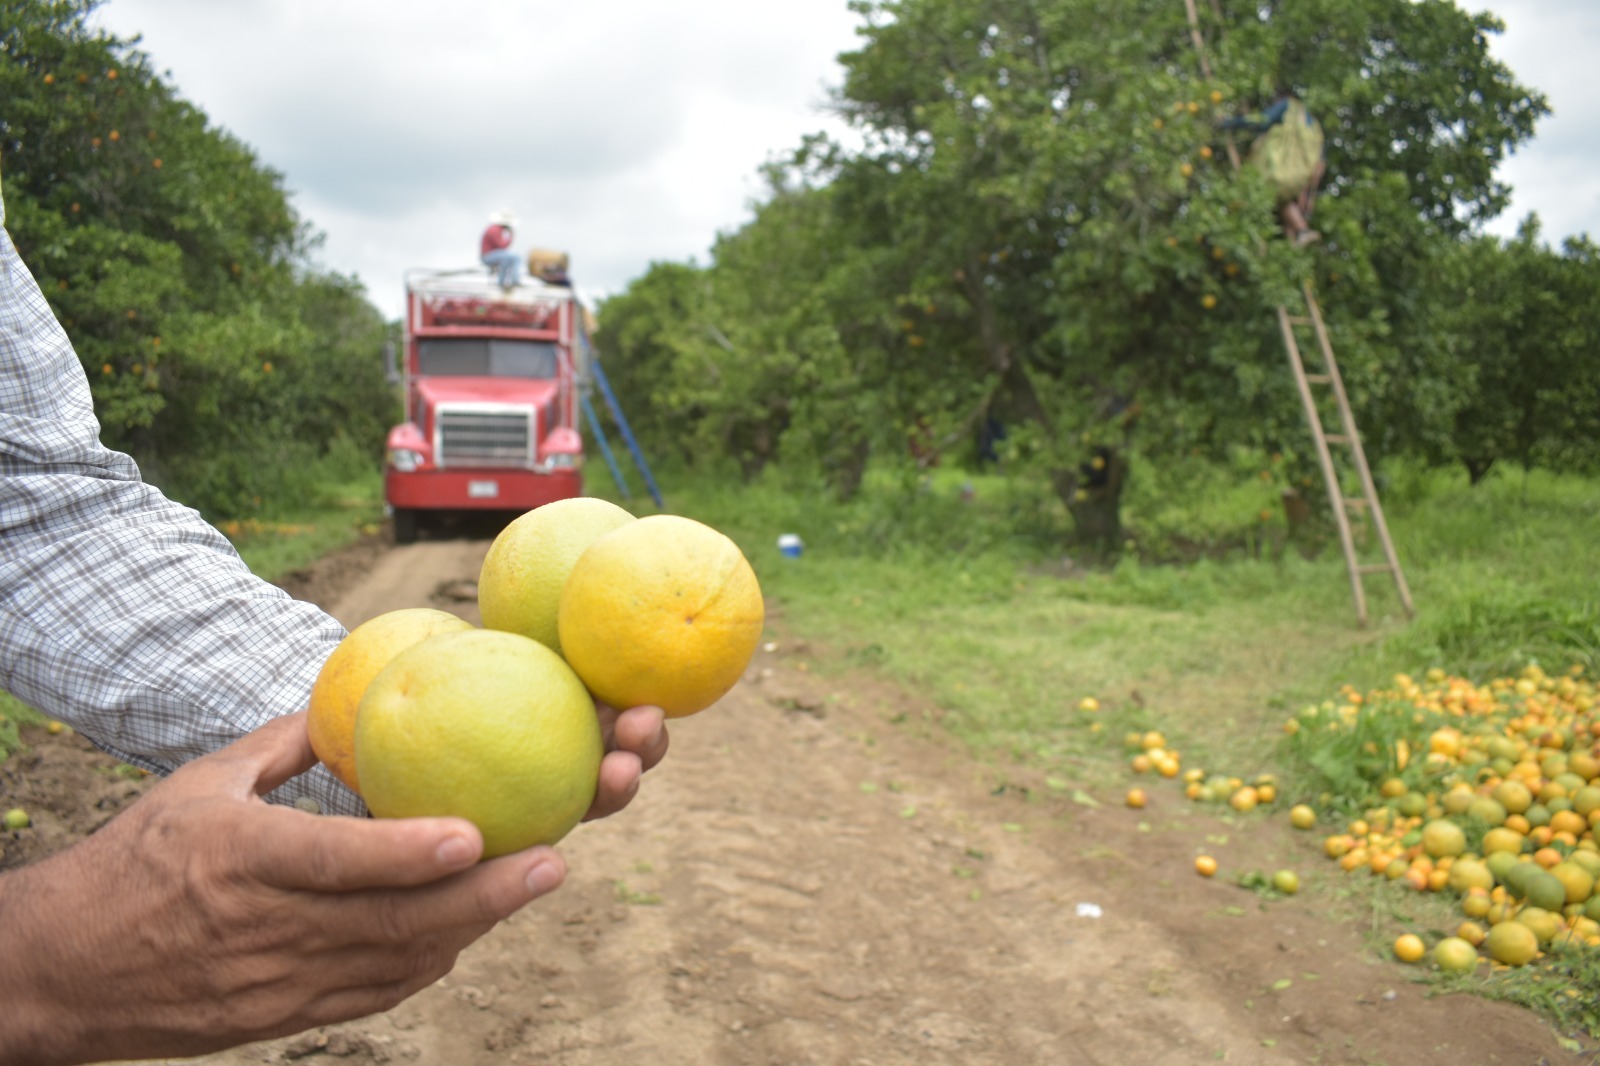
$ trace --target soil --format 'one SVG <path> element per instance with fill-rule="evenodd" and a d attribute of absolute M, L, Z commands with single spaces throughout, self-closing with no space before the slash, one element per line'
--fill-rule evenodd
<path fill-rule="evenodd" d="M 938 1064 L 1443 1063 L 1565 1064 L 1596 1061 L 1567 1050 L 1532 1012 L 1466 995 L 1431 996 L 1415 969 L 1379 957 L 1358 922 L 1340 922 L 1313 842 L 1273 823 L 1231 825 L 1158 785 L 1147 810 L 1127 810 L 1118 797 L 1047 788 L 1018 767 L 984 764 L 943 737 L 926 700 L 870 675 L 817 670 L 824 652 L 792 637 L 779 617 L 744 682 L 714 709 L 672 725 L 673 751 L 622 815 L 580 827 L 561 845 L 572 871 L 564 889 L 510 919 L 463 954 L 454 973 L 389 1013 L 195 1060 L 219 1066 L 297 1062 L 494 1064 L 854 1064 L 933 1066 Z M 321 604 L 348 626 L 389 608 L 432 604 L 475 621 L 474 582 L 487 540 L 428 540 L 399 549 L 374 538 L 281 582 L 295 595 Z M 2 835 L 4 865 L 32 861 L 94 829 L 146 787 L 77 737 L 29 730 L 26 749 L 0 768 L 0 805 L 30 809 L 36 828 Z M 1232 873 L 1296 866 L 1309 890 L 1271 901 L 1232 883 Z M 1208 881 L 1192 872 L 1199 852 L 1216 854 L 1223 871 Z"/>

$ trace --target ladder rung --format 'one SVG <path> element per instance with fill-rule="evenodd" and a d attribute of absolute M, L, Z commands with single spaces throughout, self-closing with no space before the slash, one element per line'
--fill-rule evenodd
<path fill-rule="evenodd" d="M 1387 564 L 1366 564 L 1358 567 L 1358 571 L 1363 574 L 1389 572 L 1392 568 Z"/>
<path fill-rule="evenodd" d="M 1357 508 L 1362 508 L 1369 505 L 1368 501 L 1364 498 L 1346 498 L 1342 501 L 1346 507 Z"/>
<path fill-rule="evenodd" d="M 1328 443 L 1347 444 L 1351 444 L 1351 438 L 1343 434 L 1326 434 L 1325 439 Z"/>
<path fill-rule="evenodd" d="M 1330 384 L 1333 380 L 1331 375 L 1323 374 L 1307 374 L 1306 379 L 1308 383 L 1317 384 Z"/>
<path fill-rule="evenodd" d="M 1297 326 L 1302 326 L 1311 325 L 1312 321 L 1309 317 L 1301 316 L 1286 316 L 1286 321 L 1292 325 Z"/>

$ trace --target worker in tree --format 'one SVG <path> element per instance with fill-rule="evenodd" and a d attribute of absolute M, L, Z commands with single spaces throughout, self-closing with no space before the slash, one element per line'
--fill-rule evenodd
<path fill-rule="evenodd" d="M 1263 173 L 1274 188 L 1285 233 L 1297 247 L 1319 240 L 1320 234 L 1311 228 L 1309 221 L 1318 189 L 1325 172 L 1324 135 L 1321 126 L 1298 98 L 1288 91 L 1280 91 L 1259 118 L 1237 117 L 1221 122 L 1222 129 L 1251 131 L 1256 135 L 1248 155 L 1248 162 Z"/>
<path fill-rule="evenodd" d="M 495 269 L 500 287 L 509 290 L 517 285 L 520 274 L 520 257 L 509 249 L 513 239 L 515 220 L 509 211 L 497 211 L 491 216 L 480 242 L 481 260 L 485 265 Z"/>

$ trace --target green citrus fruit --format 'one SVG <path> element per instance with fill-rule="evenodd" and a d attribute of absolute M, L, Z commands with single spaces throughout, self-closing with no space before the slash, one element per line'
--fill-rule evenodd
<path fill-rule="evenodd" d="M 477 629 L 432 636 L 400 653 L 372 680 L 360 704 L 355 733 L 356 764 L 367 806 L 379 817 L 456 816 L 472 821 L 483 834 L 485 858 L 559 840 L 579 822 L 595 798 L 603 741 L 593 701 L 573 671 L 550 648 L 519 634 Z"/>

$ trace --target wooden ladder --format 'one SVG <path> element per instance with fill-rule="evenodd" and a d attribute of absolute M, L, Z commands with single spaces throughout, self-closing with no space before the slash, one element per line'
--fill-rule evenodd
<path fill-rule="evenodd" d="M 1389 572 L 1408 617 L 1415 614 L 1412 598 L 1392 541 L 1319 306 L 1309 281 L 1301 286 L 1307 314 L 1295 316 L 1284 305 L 1276 308 L 1280 329 L 1312 435 L 1347 566 L 1359 624 L 1364 627 L 1369 619 L 1363 577 L 1368 574 Z M 1382 548 L 1385 562 L 1364 564 L 1358 556 L 1351 519 L 1353 513 L 1366 515 Z M 1308 373 L 1295 330 L 1310 327 L 1324 363 L 1320 372 Z M 1361 496 L 1346 496 L 1340 466 L 1334 461 L 1333 445 L 1343 447 L 1359 479 Z M 1335 433 L 1326 429 L 1315 386 L 1330 390 L 1337 406 L 1340 426 Z"/>

